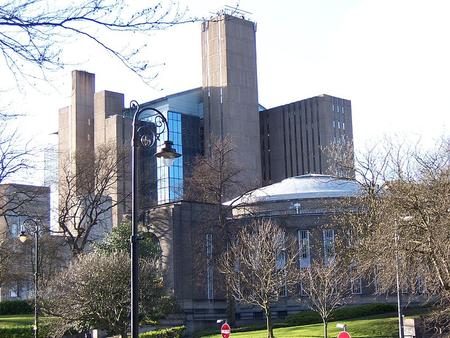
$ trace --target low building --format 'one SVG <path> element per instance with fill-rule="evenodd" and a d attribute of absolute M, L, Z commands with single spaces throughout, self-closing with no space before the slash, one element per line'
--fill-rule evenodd
<path fill-rule="evenodd" d="M 61 252 L 62 239 L 60 237 L 50 236 L 49 228 L 50 220 L 50 191 L 48 187 L 17 184 L 0 184 L 0 242 L 4 251 L 1 264 L 4 269 L 0 281 L 0 301 L 6 300 L 25 299 L 33 297 L 34 287 L 33 283 L 35 267 L 34 263 L 35 247 L 33 237 L 37 227 L 39 227 L 39 274 L 42 279 L 57 270 L 63 265 L 65 261 Z M 22 231 L 30 238 L 25 243 L 21 243 L 18 238 Z"/>
<path fill-rule="evenodd" d="M 226 317 L 224 278 L 217 269 L 217 261 L 226 246 L 224 232 L 218 224 L 218 206 L 207 204 L 184 201 L 154 207 L 150 213 L 151 224 L 148 229 L 159 239 L 162 250 L 162 259 L 166 274 L 167 285 L 172 289 L 180 307 L 185 324 L 195 330 L 206 325 L 211 326 L 216 320 Z M 336 227 L 333 223 L 333 217 L 339 210 L 340 201 L 345 198 L 357 196 L 361 192 L 359 184 L 353 180 L 340 179 L 326 175 L 310 174 L 285 179 L 280 182 L 254 190 L 227 203 L 230 208 L 227 229 L 234 233 L 257 217 L 269 218 L 286 229 L 297 240 L 299 253 L 298 267 L 307 268 L 315 258 L 327 261 L 334 253 Z M 301 301 L 301 294 L 286 294 L 273 308 L 274 317 L 283 317 L 307 307 Z M 376 301 L 372 286 L 358 278 L 349 282 L 352 303 L 362 303 Z M 236 313 L 237 319 L 242 321 L 263 319 L 261 309 L 243 304 L 237 304 Z"/>

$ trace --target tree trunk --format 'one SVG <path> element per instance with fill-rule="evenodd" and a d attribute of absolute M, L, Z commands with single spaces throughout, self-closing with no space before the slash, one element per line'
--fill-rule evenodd
<path fill-rule="evenodd" d="M 324 338 L 327 338 L 328 334 L 327 336 L 327 326 L 328 324 L 327 319 L 323 319 L 323 330 Z"/>
<path fill-rule="evenodd" d="M 265 308 L 266 321 L 267 333 L 267 338 L 274 338 L 273 329 L 272 319 L 271 314 L 270 308 Z"/>
<path fill-rule="evenodd" d="M 227 321 L 230 326 L 234 327 L 235 325 L 236 317 L 235 300 L 230 289 L 228 285 L 227 284 L 226 296 L 227 316 Z"/>
<path fill-rule="evenodd" d="M 227 321 L 230 326 L 235 326 L 236 316 L 236 308 L 235 300 L 233 296 L 232 292 L 229 286 L 230 285 L 227 281 L 226 290 L 226 301 Z M 225 232 L 226 249 L 228 252 L 230 241 L 230 237 L 228 223 L 226 220 L 225 214 L 226 210 L 225 211 L 222 204 L 223 202 L 221 198 L 219 208 L 219 223 L 221 227 Z"/>

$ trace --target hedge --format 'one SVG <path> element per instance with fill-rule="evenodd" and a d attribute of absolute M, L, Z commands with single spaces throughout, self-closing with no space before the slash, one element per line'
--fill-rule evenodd
<path fill-rule="evenodd" d="M 373 303 L 371 304 L 360 305 L 352 306 L 347 306 L 337 309 L 332 316 L 332 320 L 338 320 L 349 319 L 368 316 L 393 312 L 397 311 L 397 304 L 377 303 Z"/>
<path fill-rule="evenodd" d="M 173 327 L 165 329 L 157 330 L 144 333 L 140 334 L 139 337 L 163 338 L 179 338 L 183 337 L 184 332 L 186 328 L 185 326 L 180 326 L 178 327 Z"/>
<path fill-rule="evenodd" d="M 31 327 L 12 327 L 8 328 L 0 328 L 0 337 L 19 338 L 29 338 L 33 337 L 33 332 Z"/>
<path fill-rule="evenodd" d="M 397 308 L 395 304 L 377 303 L 360 305 L 350 306 L 346 306 L 337 309 L 333 312 L 331 316 L 330 321 L 339 321 L 343 320 L 380 314 L 392 312 L 396 312 Z M 319 314 L 315 312 L 311 311 L 302 311 L 295 314 L 288 316 L 285 321 L 290 325 L 295 326 L 300 325 L 304 325 L 323 322 Z"/>
<path fill-rule="evenodd" d="M 10 315 L 25 314 L 29 314 L 33 313 L 33 308 L 27 301 L 23 300 L 14 300 L 12 301 L 1 301 L 0 304 L 0 315 Z"/>

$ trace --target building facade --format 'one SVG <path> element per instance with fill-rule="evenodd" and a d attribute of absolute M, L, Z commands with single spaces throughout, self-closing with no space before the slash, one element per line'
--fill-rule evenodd
<path fill-rule="evenodd" d="M 2 275 L 3 279 L 0 284 L 0 301 L 4 300 L 27 299 L 31 297 L 33 288 L 33 274 L 34 268 L 32 264 L 34 252 L 32 242 L 33 234 L 36 224 L 40 225 L 43 234 L 48 232 L 50 217 L 50 189 L 47 187 L 17 184 L 0 184 L 0 242 L 4 250 L 8 250 L 11 255 L 5 255 L 14 258 L 11 260 L 6 258 L 6 272 Z M 23 230 L 30 236 L 30 240 L 25 244 L 20 243 L 18 238 Z"/>
<path fill-rule="evenodd" d="M 214 263 L 214 257 L 225 245 L 222 234 L 217 229 L 217 205 L 184 201 L 184 179 L 190 175 L 195 157 L 201 155 L 210 156 L 212 142 L 229 138 L 234 146 L 233 160 L 242 170 L 238 178 L 242 186 L 266 186 L 251 192 L 229 216 L 235 232 L 253 217 L 269 217 L 289 231 L 297 238 L 301 255 L 298 267 L 307 267 L 314 255 L 323 255 L 324 259 L 333 246 L 334 236 L 333 229 L 325 229 L 324 225 L 329 223 L 333 202 L 357 192 L 354 182 L 340 181 L 340 188 L 335 184 L 337 179 L 322 175 L 329 173 L 330 157 L 323 151 L 326 146 L 353 141 L 351 101 L 328 95 L 322 95 L 267 109 L 259 106 L 256 55 L 256 24 L 244 18 L 222 13 L 203 23 L 201 27 L 202 69 L 202 86 L 141 103 L 141 109 L 152 108 L 159 110 L 168 121 L 169 131 L 165 130 L 153 148 L 138 148 L 138 204 L 141 214 L 148 212 L 151 219 L 149 230 L 158 238 L 162 249 L 162 260 L 167 284 L 179 303 L 183 319 L 192 329 L 225 316 L 225 294 L 223 278 Z M 73 172 L 78 172 L 80 163 L 75 156 L 79 152 L 94 154 L 102 147 L 111 147 L 117 163 L 117 178 L 105 194 L 112 204 L 110 224 L 115 226 L 131 213 L 131 145 L 133 109 L 124 104 L 124 94 L 104 90 L 95 93 L 95 74 L 73 70 L 71 106 L 59 110 L 59 164 L 60 182 L 63 177 L 62 169 L 68 159 Z M 161 160 L 154 156 L 168 136 L 177 152 L 182 154 L 171 167 L 164 166 Z M 285 297 L 275 307 L 275 312 L 281 315 L 299 310 L 303 307 L 292 297 Z M 240 304 L 238 308 L 238 319 L 258 319 L 262 314 L 260 310 Z M 139 125 L 157 131 L 162 131 L 156 122 L 143 114 Z M 323 249 L 319 252 L 313 252 L 310 246 L 313 242 Z M 237 196 L 225 196 L 231 200 Z"/>
<path fill-rule="evenodd" d="M 232 157 L 235 163 L 239 163 L 242 169 L 238 179 L 243 182 L 251 181 L 253 186 L 259 186 L 261 182 L 261 167 L 258 124 L 259 124 L 258 96 L 256 50 L 256 24 L 247 20 L 226 14 L 222 14 L 202 24 L 202 50 L 203 72 L 205 147 L 205 154 L 209 155 L 211 142 L 229 137 L 237 150 Z"/>
<path fill-rule="evenodd" d="M 226 248 L 224 229 L 218 223 L 218 207 L 214 205 L 184 201 L 180 201 L 156 207 L 150 210 L 151 224 L 147 229 L 158 238 L 162 251 L 162 261 L 167 285 L 172 291 L 180 307 L 181 317 L 190 330 L 196 330 L 205 326 L 211 327 L 219 319 L 226 318 L 226 302 L 225 279 L 218 267 L 220 256 Z M 228 231 L 235 233 L 245 225 L 259 218 L 269 219 L 281 227 L 294 239 L 298 249 L 298 268 L 308 268 L 316 260 L 326 262 L 332 260 L 335 254 L 337 228 L 334 219 L 343 199 L 357 196 L 361 193 L 360 186 L 356 181 L 336 178 L 328 175 L 308 174 L 285 179 L 280 182 L 257 189 L 225 204 L 229 206 Z M 298 291 L 281 293 L 278 302 L 272 304 L 272 312 L 275 318 L 281 318 L 308 308 L 305 296 L 299 287 Z M 347 303 L 358 304 L 386 300 L 386 296 L 375 296 L 373 284 L 360 278 L 349 278 Z M 236 316 L 238 323 L 242 324 L 263 319 L 263 314 L 260 308 L 237 302 L 236 307 Z"/>
<path fill-rule="evenodd" d="M 260 118 L 262 165 L 262 177 L 264 185 L 274 183 L 289 177 L 311 173 L 320 174 L 332 174 L 333 166 L 333 160 L 325 148 L 334 144 L 352 142 L 353 136 L 351 101 L 327 95 L 320 95 L 310 98 L 261 111 Z"/>
<path fill-rule="evenodd" d="M 163 135 L 155 148 L 139 151 L 139 185 L 140 206 L 142 210 L 156 203 L 161 204 L 183 199 L 184 178 L 189 175 L 194 157 L 202 154 L 209 157 L 212 142 L 226 138 L 231 139 L 235 150 L 231 157 L 241 170 L 238 179 L 242 185 L 256 187 L 277 182 L 285 178 L 310 173 L 328 174 L 329 159 L 323 150 L 327 145 L 344 141 L 353 141 L 351 101 L 327 95 L 323 95 L 264 110 L 258 103 L 256 48 L 256 24 L 244 18 L 222 13 L 203 23 L 201 27 L 202 68 L 203 78 L 202 87 L 170 95 L 140 104 L 142 108 L 151 107 L 160 110 L 169 122 L 170 139 L 174 142 L 175 149 L 183 155 L 169 168 L 163 166 L 162 161 L 153 156 L 167 135 Z M 78 150 L 93 152 L 101 146 L 113 146 L 118 155 L 130 150 L 132 109 L 124 107 L 124 94 L 107 91 L 95 92 L 95 74 L 75 70 L 72 74 L 72 93 L 71 106 L 60 110 L 59 141 L 60 158 L 71 156 Z M 127 160 L 120 162 L 117 181 L 108 193 L 114 204 L 112 211 L 112 226 L 118 224 L 130 211 L 131 176 L 129 153 Z M 75 160 L 73 164 L 75 171 L 77 166 Z"/>

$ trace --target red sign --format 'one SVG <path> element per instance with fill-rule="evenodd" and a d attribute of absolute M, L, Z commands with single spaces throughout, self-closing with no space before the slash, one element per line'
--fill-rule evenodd
<path fill-rule="evenodd" d="M 231 334 L 231 328 L 228 323 L 224 323 L 221 327 L 221 334 L 223 338 L 229 338 Z"/>
<path fill-rule="evenodd" d="M 337 337 L 338 338 L 351 338 L 350 334 L 348 332 L 344 331 L 343 331 L 339 333 Z"/>

